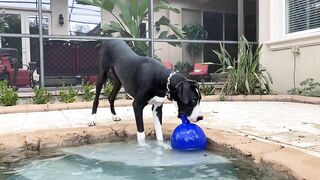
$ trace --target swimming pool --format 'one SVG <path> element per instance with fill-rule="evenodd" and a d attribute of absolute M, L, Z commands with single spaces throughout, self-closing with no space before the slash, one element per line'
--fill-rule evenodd
<path fill-rule="evenodd" d="M 259 179 L 284 179 L 286 178 L 272 172 L 263 170 L 241 161 L 237 158 L 224 156 L 210 151 L 182 152 L 172 150 L 171 148 L 160 146 L 154 141 L 148 141 L 149 147 L 140 147 L 134 142 L 130 141 L 128 142 L 102 143 L 77 147 L 73 147 L 63 148 L 53 151 L 29 155 L 24 158 L 18 160 L 10 163 L 2 162 L 0 168 L 0 179 L 18 180 L 31 179 L 44 179 L 48 180 L 55 179 L 113 179 L 118 180 L 127 179 L 137 179 L 141 180 L 158 179 Z"/>

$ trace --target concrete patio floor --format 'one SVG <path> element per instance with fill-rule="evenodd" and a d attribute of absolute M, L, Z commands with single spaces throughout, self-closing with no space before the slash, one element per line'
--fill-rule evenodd
<path fill-rule="evenodd" d="M 281 102 L 203 102 L 201 105 L 205 119 L 198 123 L 203 127 L 213 128 L 247 135 L 262 140 L 269 141 L 292 146 L 320 157 L 320 105 L 305 104 L 301 103 Z M 0 134 L 26 132 L 49 129 L 85 127 L 90 115 L 91 109 L 79 109 L 77 110 L 67 110 L 43 112 L 0 114 Z M 179 123 L 180 120 L 176 118 L 177 112 L 173 104 L 165 104 L 163 110 L 164 114 L 163 123 L 170 122 L 174 122 Z M 98 119 L 97 124 L 99 126 L 109 124 L 112 122 L 109 108 L 99 108 L 97 116 Z M 132 106 L 126 107 L 116 107 L 116 111 L 123 121 L 130 121 L 134 122 L 134 116 Z M 144 116 L 146 121 L 152 120 L 151 106 L 147 106 L 144 111 Z"/>

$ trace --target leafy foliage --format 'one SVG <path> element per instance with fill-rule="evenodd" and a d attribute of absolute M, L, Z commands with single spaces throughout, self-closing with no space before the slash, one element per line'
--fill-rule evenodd
<path fill-rule="evenodd" d="M 228 95 L 245 94 L 243 95 L 252 94 L 269 94 L 271 90 L 270 89 L 270 84 L 272 81 L 270 74 L 266 70 L 266 69 L 259 64 L 260 50 L 261 52 L 262 45 L 259 46 L 255 52 L 253 52 L 253 47 L 250 45 L 245 37 L 242 37 L 239 43 L 238 50 L 239 52 L 237 61 L 233 60 L 230 55 L 224 47 L 220 43 L 220 52 L 213 50 L 213 51 L 218 57 L 223 67 L 219 71 L 227 73 L 227 79 L 222 90 L 222 93 Z"/>
<path fill-rule="evenodd" d="M 60 92 L 59 93 L 59 99 L 61 102 L 70 103 L 74 102 L 76 100 L 76 96 L 78 92 L 74 90 L 73 86 L 71 85 L 68 90 L 66 88 L 64 84 L 63 85 L 63 86 Z"/>
<path fill-rule="evenodd" d="M 81 87 L 82 85 L 83 96 L 83 100 L 88 102 L 92 100 L 95 93 L 95 91 L 94 86 L 88 83 L 88 82 L 86 83 L 82 82 Z"/>
<path fill-rule="evenodd" d="M 51 100 L 52 96 L 52 94 L 48 92 L 45 88 L 41 88 L 35 87 L 34 90 L 35 96 L 33 98 L 33 102 L 36 104 L 46 104 Z"/>
<path fill-rule="evenodd" d="M 178 72 L 187 72 L 191 70 L 192 68 L 192 67 L 189 63 L 185 62 L 177 62 L 174 66 L 174 70 Z"/>
<path fill-rule="evenodd" d="M 7 81 L 0 81 L 0 103 L 5 106 L 11 106 L 16 105 L 18 98 L 18 96 L 16 90 L 13 88 L 9 88 L 8 85 Z"/>
<path fill-rule="evenodd" d="M 182 29 L 185 33 L 186 35 L 186 39 L 195 40 L 203 40 L 207 38 L 208 34 L 209 33 L 205 30 L 204 29 L 202 25 L 198 23 L 191 23 L 193 24 L 188 24 L 183 26 Z M 187 43 L 187 46 L 188 50 L 192 56 L 194 55 L 198 55 L 201 51 L 203 47 L 203 45 L 199 43 Z"/>
<path fill-rule="evenodd" d="M 205 95 L 214 95 L 215 93 L 215 88 L 214 84 L 205 84 L 205 83 L 203 80 L 200 85 L 200 91 Z"/>
<path fill-rule="evenodd" d="M 3 9 L 1 13 L 0 11 L 0 33 L 3 33 L 5 30 L 5 18 L 4 20 L 5 16 L 5 13 Z"/>
<path fill-rule="evenodd" d="M 2 80 L 1 82 L 0 80 L 0 94 L 6 87 L 7 89 L 8 82 L 6 80 Z"/>
<path fill-rule="evenodd" d="M 113 87 L 112 83 L 109 81 L 107 81 L 104 86 L 104 92 L 105 96 L 109 97 L 110 93 L 111 94 Z"/>
<path fill-rule="evenodd" d="M 122 37 L 137 38 L 143 37 L 144 35 L 141 36 L 140 25 L 143 21 L 143 20 L 147 19 L 148 13 L 149 0 L 76 0 L 77 3 L 86 5 L 90 5 L 102 8 L 112 15 L 116 20 L 103 25 L 102 28 L 104 35 L 109 36 L 115 33 Z M 168 38 L 173 39 L 184 38 L 184 34 L 182 30 L 175 25 L 171 24 L 171 21 L 167 17 L 163 16 L 156 23 L 168 27 L 172 30 L 173 34 L 169 34 L 169 31 L 161 31 L 159 38 Z M 147 55 L 148 51 L 148 46 L 147 42 L 134 41 L 129 43 L 129 44 L 136 53 L 140 55 Z M 154 11 L 159 11 L 157 10 L 164 9 L 169 10 L 176 13 L 180 13 L 180 11 L 169 4 L 165 2 L 161 1 L 154 7 Z M 117 6 L 120 12 L 118 15 L 114 10 L 114 9 Z M 180 43 L 169 43 L 175 46 L 180 46 Z"/>
<path fill-rule="evenodd" d="M 294 88 L 288 91 L 288 93 L 296 95 L 311 96 L 320 97 L 320 84 L 319 82 L 315 82 L 313 78 L 308 78 L 300 83 L 301 88 Z"/>

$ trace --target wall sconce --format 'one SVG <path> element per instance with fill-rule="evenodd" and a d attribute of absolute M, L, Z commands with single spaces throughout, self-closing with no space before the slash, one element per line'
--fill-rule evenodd
<path fill-rule="evenodd" d="M 158 31 L 159 33 L 160 29 L 160 24 L 157 20 L 157 22 L 155 22 L 156 31 Z"/>
<path fill-rule="evenodd" d="M 64 18 L 62 14 L 59 14 L 58 21 L 58 23 L 62 26 L 64 23 Z"/>

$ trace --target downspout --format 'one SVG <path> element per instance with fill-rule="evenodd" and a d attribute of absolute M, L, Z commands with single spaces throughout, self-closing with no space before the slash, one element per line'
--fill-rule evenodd
<path fill-rule="evenodd" d="M 300 53 L 300 47 L 298 46 L 294 46 L 296 47 L 292 47 L 291 52 L 293 55 L 294 59 L 293 59 L 294 61 L 293 66 L 294 64 L 293 69 L 293 78 L 294 90 L 296 87 L 296 65 L 297 57 Z"/>

